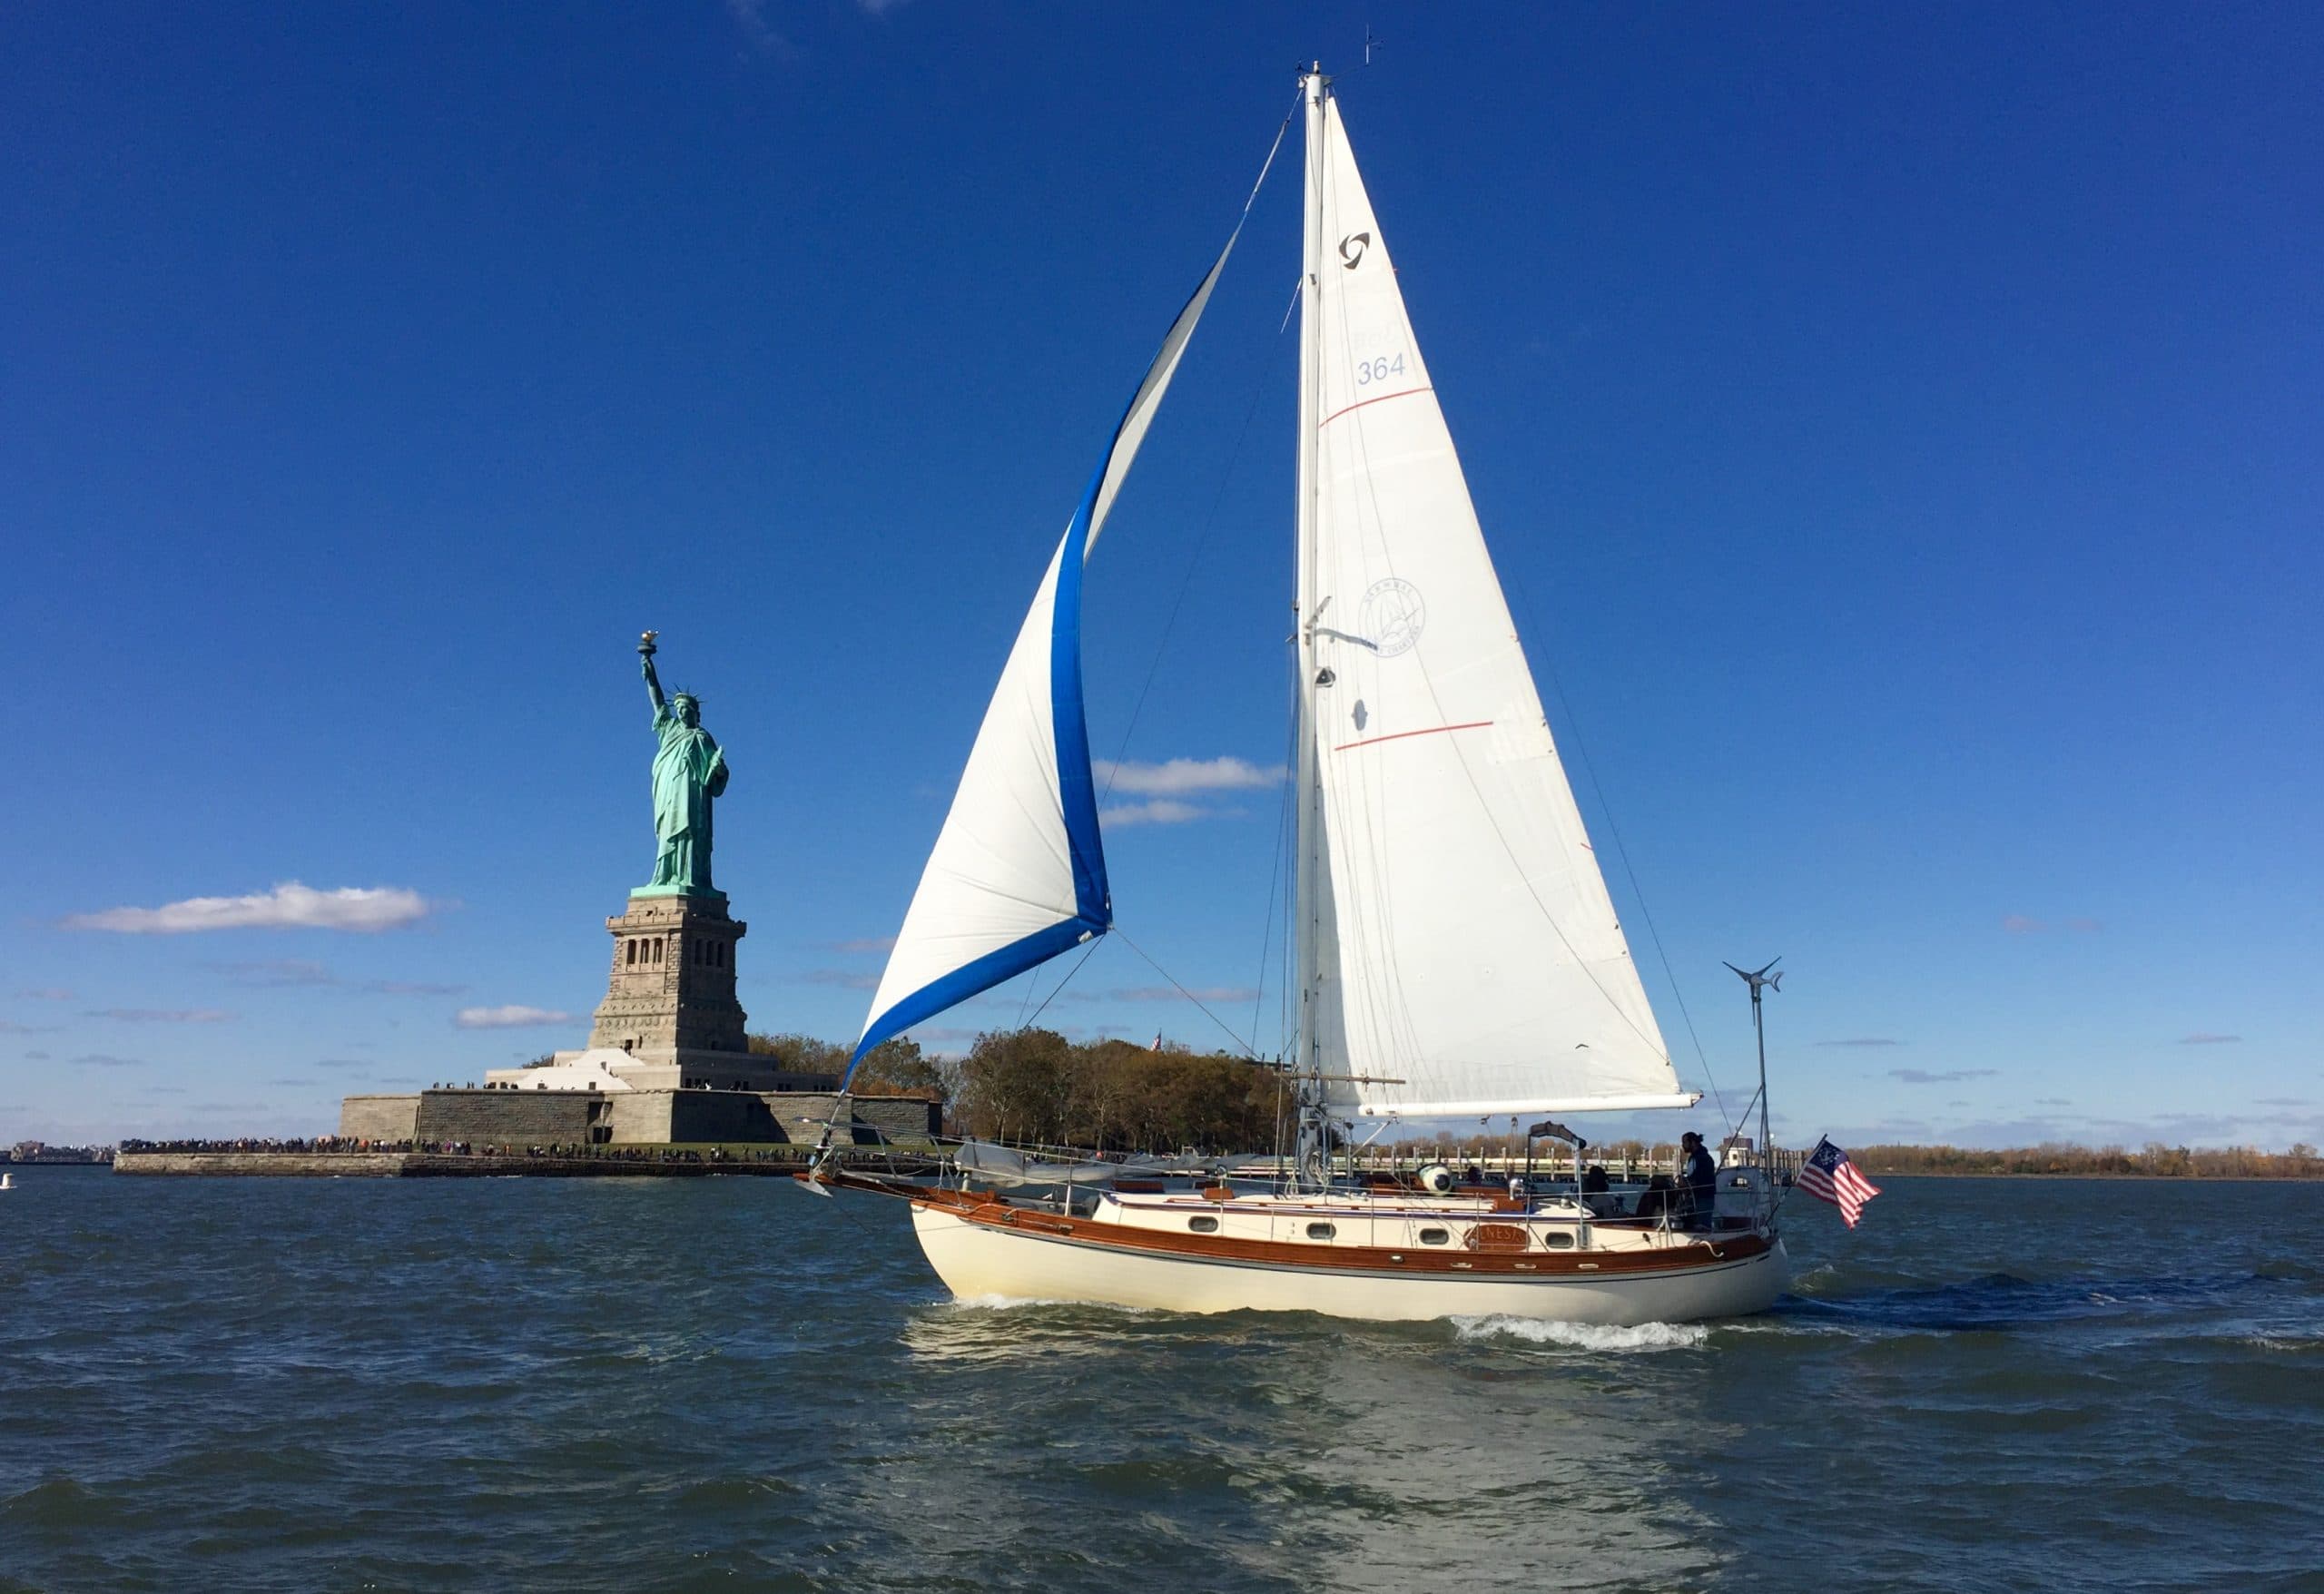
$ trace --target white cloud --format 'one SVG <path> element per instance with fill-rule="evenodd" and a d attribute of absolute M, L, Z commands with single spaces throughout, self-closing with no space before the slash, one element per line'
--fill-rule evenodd
<path fill-rule="evenodd" d="M 332 986 L 343 983 L 323 965 L 310 960 L 290 959 L 212 962 L 204 966 L 226 976 L 234 984 L 270 988 Z"/>
<path fill-rule="evenodd" d="M 858 955 L 884 954 L 892 951 L 896 944 L 896 938 L 892 936 L 852 939 L 822 944 L 830 950 L 842 954 Z"/>
<path fill-rule="evenodd" d="M 2240 1035 L 2198 1031 L 2180 1038 L 2178 1044 L 2188 1045 L 2210 1045 L 2240 1043 L 2242 1038 Z"/>
<path fill-rule="evenodd" d="M 746 41 L 753 48 L 763 53 L 786 52 L 790 49 L 790 40 L 773 25 L 767 15 L 767 0 L 726 0 L 726 10 Z"/>
<path fill-rule="evenodd" d="M 1103 826 L 1115 829 L 1147 823 L 1170 824 L 1186 822 L 1209 816 L 1210 811 L 1198 805 L 1169 799 L 1156 799 L 1143 802 L 1114 805 L 1102 810 L 1099 816 Z"/>
<path fill-rule="evenodd" d="M 1217 791 L 1265 789 L 1280 783 L 1285 776 L 1282 766 L 1258 766 L 1229 755 L 1208 760 L 1176 758 L 1158 764 L 1135 762 L 1092 761 L 1101 789 L 1136 796 L 1177 797 Z"/>
<path fill-rule="evenodd" d="M 461 1009 L 454 1018 L 457 1026 L 465 1028 L 494 1028 L 545 1026 L 572 1022 L 571 1015 L 566 1012 L 516 1004 Z"/>
<path fill-rule="evenodd" d="M 155 908 L 122 907 L 66 918 L 65 928 L 125 933 L 172 934 L 240 929 L 318 929 L 371 933 L 405 926 L 425 917 L 434 906 L 416 891 L 399 888 L 344 888 L 319 891 L 294 881 L 279 884 L 268 892 L 246 896 L 193 898 Z"/>
<path fill-rule="evenodd" d="M 876 989 L 880 977 L 863 971 L 823 969 L 805 970 L 797 977 L 802 982 L 864 990 Z"/>
<path fill-rule="evenodd" d="M 1815 1045 L 1827 1048 L 1881 1048 L 1899 1046 L 1902 1042 L 1892 1038 L 1877 1037 L 1858 1037 L 1817 1041 Z"/>
<path fill-rule="evenodd" d="M 69 989 L 59 988 L 44 988 L 20 990 L 15 994 L 25 999 L 61 1001 L 73 999 L 74 993 Z"/>
<path fill-rule="evenodd" d="M 383 979 L 349 980 L 337 975 L 320 963 L 294 959 L 249 961 L 214 962 L 204 966 L 226 975 L 232 984 L 266 988 L 305 987 L 350 989 L 371 994 L 449 996 L 463 994 L 468 988 L 460 984 Z"/>
<path fill-rule="evenodd" d="M 90 1010 L 84 1017 L 134 1022 L 169 1023 L 220 1023 L 234 1021 L 238 1015 L 229 1012 L 210 1009 L 122 1009 Z"/>
<path fill-rule="evenodd" d="M 1233 987 L 1194 987 L 1183 992 L 1172 986 L 1117 989 L 1101 993 L 1101 999 L 1130 1002 L 1175 1002 L 1189 998 L 1206 1003 L 1246 1003 L 1256 1000 L 1259 993 L 1255 988 Z"/>

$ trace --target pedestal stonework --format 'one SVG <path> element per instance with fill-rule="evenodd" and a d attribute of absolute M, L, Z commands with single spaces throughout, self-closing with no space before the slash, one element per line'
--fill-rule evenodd
<path fill-rule="evenodd" d="M 736 999 L 735 950 L 748 925 L 729 917 L 724 895 L 633 893 L 625 913 L 606 920 L 614 943 L 608 993 L 596 1011 L 589 1046 L 627 1052 L 635 1064 L 619 1071 L 644 1088 L 740 1085 L 768 1070 L 765 1061 L 748 1054 L 744 1012 Z"/>

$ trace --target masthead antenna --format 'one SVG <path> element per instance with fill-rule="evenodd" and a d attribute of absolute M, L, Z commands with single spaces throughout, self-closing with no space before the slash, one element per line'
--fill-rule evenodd
<path fill-rule="evenodd" d="M 1729 962 L 1724 965 L 1748 984 L 1759 1070 L 1758 1101 L 1760 1109 L 1759 1146 L 1763 1199 L 1773 1202 L 1774 1163 L 1768 1096 L 1762 998 L 1764 989 L 1779 989 L 1782 972 L 1775 968 L 1780 957 L 1755 970 L 1746 970 Z"/>

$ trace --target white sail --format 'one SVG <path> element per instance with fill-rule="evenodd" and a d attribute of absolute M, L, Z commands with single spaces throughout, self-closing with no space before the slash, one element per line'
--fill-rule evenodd
<path fill-rule="evenodd" d="M 1424 1117 L 1691 1105 L 1679 1088 L 1561 766 L 1334 99 L 1322 93 L 1309 107 L 1324 123 L 1309 146 L 1310 280 L 1303 314 L 1315 318 L 1302 424 L 1312 426 L 1311 532 L 1304 538 L 1308 751 L 1328 867 L 1303 930 L 1334 938 L 1310 962 L 1319 1069 L 1344 1079 L 1331 1095 L 1366 1114 Z"/>
<path fill-rule="evenodd" d="M 1079 643 L 1081 572 L 1240 231 L 1238 227 L 1170 329 L 1108 444 L 1048 567 L 1002 672 L 949 812 L 899 933 L 850 1067 L 886 1039 L 1110 928 L 1111 909 L 1098 821 L 1082 702 Z"/>

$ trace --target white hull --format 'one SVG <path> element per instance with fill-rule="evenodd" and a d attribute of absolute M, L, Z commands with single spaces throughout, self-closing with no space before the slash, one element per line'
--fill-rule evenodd
<path fill-rule="evenodd" d="M 1084 1303 L 1196 1314 L 1239 1311 L 1301 1311 L 1373 1321 L 1418 1321 L 1459 1316 L 1504 1315 L 1612 1325 L 1697 1320 L 1753 1314 L 1768 1309 L 1787 1282 L 1787 1260 L 1780 1244 L 1751 1256 L 1650 1274 L 1615 1274 L 1587 1280 L 1564 1275 L 1520 1281 L 1500 1276 L 1405 1276 L 1154 1254 L 971 1223 L 948 1210 L 914 1204 L 914 1228 L 931 1264 L 954 1295 Z"/>

